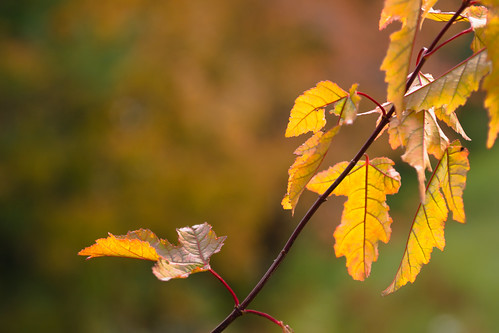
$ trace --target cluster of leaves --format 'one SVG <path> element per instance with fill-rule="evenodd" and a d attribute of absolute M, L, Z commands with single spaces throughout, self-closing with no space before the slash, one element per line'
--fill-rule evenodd
<path fill-rule="evenodd" d="M 408 282 L 413 282 L 424 264 L 428 263 L 433 247 L 445 248 L 444 227 L 450 210 L 455 221 L 465 223 L 465 216 L 462 197 L 469 168 L 468 153 L 458 140 L 450 142 L 441 127 L 442 122 L 469 141 L 455 112 L 479 87 L 483 77 L 489 75 L 482 86 L 487 93 L 485 104 L 490 116 L 487 146 L 491 148 L 499 131 L 498 87 L 499 61 L 497 54 L 497 17 L 498 5 L 491 3 L 489 8 L 482 6 L 469 6 L 455 21 L 469 23 L 470 29 L 464 32 L 473 32 L 472 55 L 436 79 L 430 74 L 416 73 L 411 87 L 406 88 L 415 37 L 424 18 L 447 23 L 455 14 L 431 9 L 434 1 L 423 1 L 422 11 L 420 1 L 391 1 L 387 0 L 380 21 L 380 30 L 394 20 L 402 21 L 402 28 L 390 36 L 391 42 L 381 68 L 386 72 L 388 102 L 372 110 L 380 113 L 380 119 L 388 116 L 385 108 L 394 107 L 396 113 L 389 118 L 388 134 L 392 149 L 403 147 L 405 151 L 401 159 L 417 170 L 420 192 L 420 202 L 415 214 L 401 264 L 392 283 L 383 293 L 391 293 Z M 378 241 L 387 243 L 390 238 L 392 221 L 385 195 L 398 193 L 400 185 L 400 176 L 393 167 L 393 162 L 385 157 L 370 160 L 366 155 L 365 161 L 359 161 L 331 194 L 347 196 L 340 224 L 334 232 L 336 257 L 345 256 L 349 274 L 356 280 L 363 280 L 369 276 L 372 263 L 378 259 Z M 294 210 L 305 188 L 322 195 L 336 181 L 348 164 L 342 161 L 322 172 L 317 172 L 335 135 L 343 124 L 352 124 L 357 115 L 360 94 L 355 84 L 347 93 L 334 83 L 324 80 L 297 98 L 291 113 L 286 133 L 287 137 L 298 136 L 310 132 L 314 134 L 295 151 L 297 158 L 289 170 L 288 189 L 282 203 L 283 208 Z M 331 129 L 327 129 L 326 114 L 338 117 Z M 432 168 L 430 156 L 436 158 L 436 168 Z M 433 171 L 427 183 L 425 171 Z M 423 50 L 420 58 L 431 56 Z"/>
<path fill-rule="evenodd" d="M 198 272 L 206 271 L 211 269 L 209 262 L 211 255 L 220 251 L 226 237 L 217 237 L 209 224 L 206 223 L 198 225 L 177 229 L 179 243 L 176 247 L 164 239 L 159 239 L 154 233 L 147 229 L 141 229 L 129 232 L 124 236 L 115 236 L 111 234 L 106 238 L 98 239 L 95 244 L 80 251 L 78 254 L 90 258 L 106 256 L 124 257 L 131 258 L 155 261 L 156 263 L 153 268 L 153 273 L 159 280 L 166 281 L 175 278 L 187 278 L 190 274 Z"/>
<path fill-rule="evenodd" d="M 402 160 L 416 169 L 419 183 L 420 200 L 413 219 L 403 257 L 392 283 L 383 291 L 384 295 L 394 292 L 408 282 L 414 282 L 423 265 L 428 263 L 434 246 L 443 251 L 445 245 L 444 228 L 450 211 L 454 221 L 465 223 L 463 195 L 469 168 L 468 153 L 459 140 L 450 141 L 442 128 L 444 124 L 465 139 L 469 140 L 455 113 L 480 86 L 486 91 L 485 105 L 490 117 L 487 146 L 492 148 L 499 131 L 499 0 L 483 0 L 484 6 L 465 0 L 459 12 L 441 12 L 431 8 L 438 0 L 386 0 L 379 24 L 381 30 L 397 19 L 402 23 L 401 28 L 390 36 L 390 44 L 381 68 L 386 73 L 387 91 L 387 103 L 381 104 L 359 90 L 356 83 L 347 91 L 330 81 L 320 82 L 297 98 L 291 112 L 285 135 L 291 137 L 313 133 L 294 153 L 297 157 L 289 170 L 287 192 L 282 201 L 283 208 L 294 212 L 301 195 L 306 189 L 320 194 L 322 201 L 312 207 L 294 232 L 277 258 L 259 283 L 241 304 L 232 290 L 210 266 L 210 257 L 222 247 L 225 237 L 217 237 L 208 224 L 178 229 L 179 245 L 175 246 L 144 229 L 130 232 L 124 236 L 110 236 L 79 252 L 89 257 L 114 256 L 145 259 L 155 261 L 153 272 L 158 279 L 165 281 L 175 278 L 184 278 L 195 272 L 209 271 L 219 279 L 231 293 L 235 302 L 234 311 L 213 331 L 220 332 L 233 320 L 244 313 L 252 313 L 263 316 L 277 324 L 286 332 L 291 332 L 290 328 L 267 314 L 246 308 L 282 260 L 305 224 L 328 195 L 347 196 L 341 221 L 334 233 L 335 242 L 334 249 L 337 257 L 345 256 L 349 274 L 356 280 L 363 280 L 370 275 L 372 263 L 378 259 L 378 243 L 390 241 L 392 221 L 386 196 L 397 193 L 401 185 L 401 177 L 394 167 L 394 162 L 386 157 L 361 159 L 364 147 L 351 162 L 342 161 L 319 173 L 319 168 L 341 126 L 353 124 L 357 116 L 378 113 L 379 118 L 367 147 L 385 132 L 393 149 L 404 148 Z M 426 59 L 443 45 L 468 32 L 474 35 L 471 47 L 474 54 L 437 78 L 420 70 Z M 410 67 L 415 38 L 425 19 L 446 23 L 467 24 L 468 28 L 439 46 L 435 45 L 441 36 L 437 37 L 434 44 L 420 52 L 415 70 L 411 72 Z M 376 109 L 363 113 L 357 112 L 362 95 L 377 103 Z"/>

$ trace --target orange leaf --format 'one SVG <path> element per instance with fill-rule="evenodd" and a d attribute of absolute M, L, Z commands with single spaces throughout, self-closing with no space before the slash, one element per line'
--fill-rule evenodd
<path fill-rule="evenodd" d="M 281 203 L 284 209 L 291 209 L 293 212 L 304 189 L 309 181 L 315 174 L 329 148 L 332 138 L 338 133 L 340 126 L 337 126 L 325 133 L 319 131 L 310 138 L 294 152 L 298 156 L 293 164 L 288 171 L 289 177 L 288 181 L 287 192 Z"/>
<path fill-rule="evenodd" d="M 349 274 L 356 280 L 363 280 L 369 276 L 372 262 L 376 261 L 378 257 L 378 251 L 377 244 L 379 240 L 387 243 L 390 237 L 392 220 L 388 213 L 389 208 L 386 202 L 386 195 L 397 193 L 400 186 L 400 175 L 392 168 L 393 162 L 387 158 L 377 158 L 372 160 L 360 161 L 348 175 L 332 193 L 336 195 L 344 195 L 349 198 L 345 203 L 340 225 L 335 230 L 334 235 L 336 242 L 334 247 L 337 257 L 346 256 Z M 312 191 L 322 194 L 337 178 L 349 163 L 341 162 L 325 171 L 318 174 L 311 180 L 307 188 Z"/>
<path fill-rule="evenodd" d="M 128 232 L 126 236 L 115 236 L 109 233 L 109 237 L 96 240 L 95 244 L 80 251 L 77 255 L 89 256 L 87 259 L 104 256 L 111 256 L 133 258 L 157 261 L 159 258 L 157 251 L 151 244 L 159 241 L 156 235 L 149 230 L 145 229 L 140 229 L 138 230 Z"/>
<path fill-rule="evenodd" d="M 445 246 L 444 228 L 448 215 L 448 205 L 453 214 L 453 219 L 459 222 L 464 222 L 464 213 L 462 196 L 465 185 L 467 171 L 469 170 L 468 153 L 457 140 L 448 147 L 434 172 L 426 190 L 425 203 L 420 203 L 412 225 L 401 263 L 394 279 L 388 288 L 383 291 L 384 296 L 397 290 L 408 282 L 414 282 L 423 265 L 429 263 L 433 247 L 438 247 L 442 252 Z"/>

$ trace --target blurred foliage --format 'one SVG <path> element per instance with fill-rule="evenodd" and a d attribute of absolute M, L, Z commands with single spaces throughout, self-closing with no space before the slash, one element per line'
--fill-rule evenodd
<path fill-rule="evenodd" d="M 388 32 L 378 32 L 376 28 L 382 1 L 262 1 L 45 0 L 0 1 L 0 220 L 1 282 L 0 320 L 3 332 L 207 332 L 232 310 L 231 298 L 210 274 L 199 274 L 188 279 L 161 284 L 151 273 L 150 263 L 123 259 L 100 259 L 85 263 L 75 253 L 109 232 L 119 235 L 145 226 L 164 238 L 176 239 L 175 228 L 209 221 L 219 236 L 228 235 L 225 247 L 211 264 L 243 298 L 272 260 L 313 195 L 304 198 L 293 219 L 280 207 L 292 154 L 299 141 L 284 140 L 284 131 L 294 98 L 320 80 L 333 79 L 346 88 L 354 82 L 377 99 L 384 100 L 383 73 L 378 70 L 386 49 Z M 373 276 L 363 284 L 349 280 L 342 259 L 333 258 L 331 240 L 342 200 L 333 200 L 322 210 L 254 306 L 287 322 L 298 332 L 401 332 L 495 332 L 499 323 L 492 310 L 497 304 L 497 226 L 498 151 L 483 152 L 486 115 L 478 101 L 462 122 L 471 137 L 471 169 L 465 197 L 469 225 L 449 225 L 446 254 L 436 253 L 415 284 L 386 299 L 378 296 L 396 270 L 417 197 L 413 171 L 401 163 L 395 167 L 402 173 L 402 193 L 391 201 L 397 242 L 381 248 L 380 262 L 373 266 Z M 375 119 L 365 119 L 356 128 L 344 131 L 333 148 L 335 160 L 349 160 Z M 276 327 L 260 318 L 244 316 L 226 331 L 231 332 L 276 332 Z M 370 155 L 387 154 L 386 139 L 370 151 Z M 434 59 L 435 68 L 456 60 L 455 56 Z M 461 49 L 468 52 L 465 41 Z"/>

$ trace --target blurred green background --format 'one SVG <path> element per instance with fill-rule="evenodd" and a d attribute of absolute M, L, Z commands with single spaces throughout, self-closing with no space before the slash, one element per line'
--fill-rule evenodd
<path fill-rule="evenodd" d="M 376 28 L 383 1 L 283 0 L 210 0 L 171 1 L 135 0 L 25 1 L 5 0 L 0 2 L 0 244 L 1 257 L 0 318 L 1 332 L 209 332 L 232 310 L 232 298 L 209 273 L 195 274 L 188 279 L 160 282 L 151 273 L 151 262 L 118 258 L 102 258 L 86 262 L 77 252 L 110 232 L 117 235 L 143 227 L 152 229 L 159 237 L 176 240 L 175 228 L 208 221 L 219 235 L 229 236 L 221 253 L 214 256 L 211 263 L 243 299 L 269 265 L 315 196 L 305 193 L 294 217 L 280 208 L 293 151 L 304 139 L 285 139 L 283 134 L 294 98 L 321 80 L 331 79 L 347 90 L 354 81 L 374 98 L 384 101 L 384 75 L 379 69 L 393 27 L 380 33 Z M 391 245 L 380 244 L 380 260 L 373 265 L 372 277 L 362 283 L 351 280 L 346 271 L 344 258 L 334 258 L 332 235 L 341 214 L 343 198 L 328 201 L 306 229 L 285 262 L 251 306 L 286 322 L 298 332 L 499 332 L 499 251 L 498 148 L 485 150 L 486 116 L 479 93 L 459 112 L 464 128 L 473 141 L 464 143 L 470 150 L 471 167 L 465 197 L 467 225 L 448 222 L 446 252 L 434 251 L 431 263 L 424 267 L 416 282 L 385 298 L 379 295 L 395 275 L 418 198 L 415 172 L 399 160 L 400 151 L 390 152 L 385 134 L 369 151 L 371 157 L 386 155 L 396 161 L 403 185 L 399 194 L 388 198 L 394 223 Z M 351 158 L 374 125 L 375 116 L 365 116 L 352 127 L 343 129 L 330 150 L 330 164 Z M 470 53 L 467 36 L 431 59 L 426 70 L 438 75 Z M 227 332 L 279 332 L 279 328 L 260 317 L 244 316 L 228 328 Z M 421 46 L 428 42 L 439 25 L 429 22 Z M 457 0 L 441 1 L 441 9 L 452 10 L 461 3 Z M 363 100 L 361 107 L 367 111 L 373 106 Z"/>

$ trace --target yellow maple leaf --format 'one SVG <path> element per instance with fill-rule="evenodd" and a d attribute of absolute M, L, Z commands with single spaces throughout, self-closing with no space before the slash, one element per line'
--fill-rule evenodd
<path fill-rule="evenodd" d="M 288 172 L 289 176 L 288 181 L 287 192 L 281 203 L 284 209 L 291 209 L 293 213 L 300 197 L 308 182 L 315 174 L 329 148 L 332 139 L 338 132 L 341 126 L 336 126 L 324 134 L 321 130 L 315 134 L 299 147 L 295 150 L 294 154 L 298 155 Z"/>
<path fill-rule="evenodd" d="M 372 160 L 360 161 L 332 193 L 336 195 L 344 195 L 349 198 L 345 203 L 340 225 L 335 229 L 334 236 L 336 242 L 334 248 L 337 257 L 345 256 L 349 274 L 356 280 L 363 280 L 369 276 L 372 263 L 378 259 L 378 241 L 388 242 L 390 237 L 392 220 L 388 213 L 389 208 L 386 202 L 386 195 L 397 193 L 400 186 L 400 175 L 392 168 L 393 162 L 387 158 L 376 158 Z M 349 162 L 341 162 L 325 171 L 317 174 L 310 182 L 306 188 L 322 195 L 347 166 Z"/>
<path fill-rule="evenodd" d="M 420 20 L 420 9 L 422 4 L 421 0 L 385 0 L 385 4 L 381 16 L 379 24 L 380 30 L 385 28 L 389 24 L 395 20 L 402 21 L 402 26 L 400 30 L 395 32 L 390 35 L 390 43 L 385 57 L 381 66 L 381 70 L 384 70 L 386 74 L 385 80 L 388 84 L 387 93 L 387 99 L 394 104 L 398 115 L 403 109 L 403 100 L 406 89 L 405 89 L 408 74 L 409 76 L 411 59 L 414 43 Z"/>
<path fill-rule="evenodd" d="M 420 203 L 415 217 L 413 221 L 408 239 L 401 263 L 394 279 L 390 286 L 383 291 L 384 296 L 397 290 L 408 282 L 414 282 L 423 265 L 429 262 L 433 248 L 436 247 L 443 251 L 445 246 L 444 229 L 449 209 L 453 212 L 453 219 L 463 223 L 465 219 L 462 196 L 466 180 L 466 174 L 469 169 L 468 154 L 467 150 L 456 140 L 447 148 L 434 172 L 426 190 L 425 202 Z"/>
<path fill-rule="evenodd" d="M 306 91 L 296 99 L 293 107 L 291 111 L 289 120 L 285 134 L 286 137 L 298 136 L 311 131 L 315 133 L 321 130 L 326 125 L 325 112 L 325 108 L 329 107 L 333 108 L 332 112 L 340 116 L 346 112 L 349 114 L 349 119 L 351 119 L 352 108 L 356 110 L 359 98 L 355 93 L 355 88 L 349 92 L 342 89 L 336 84 L 330 81 L 321 81 L 313 88 Z M 354 95 L 354 99 L 349 98 L 351 93 Z"/>

